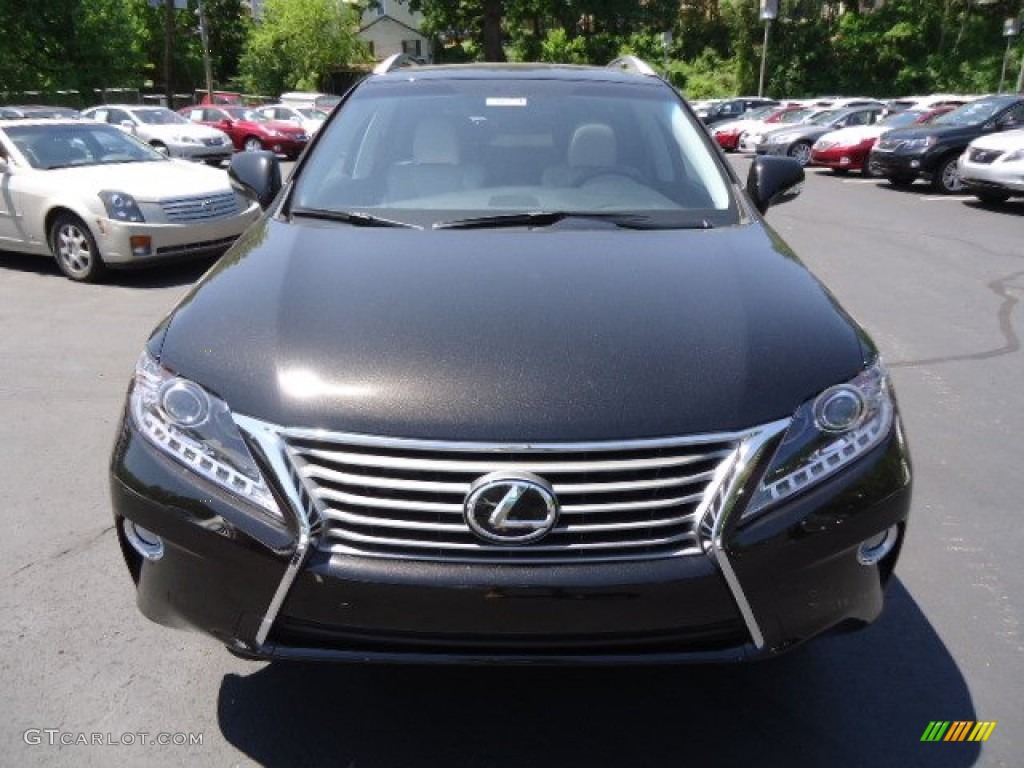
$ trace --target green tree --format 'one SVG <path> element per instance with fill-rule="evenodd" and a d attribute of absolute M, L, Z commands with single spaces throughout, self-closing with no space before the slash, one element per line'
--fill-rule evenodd
<path fill-rule="evenodd" d="M 131 7 L 122 0 L 48 0 L 44 3 L 26 3 L 19 0 L 0 0 L 0 23 L 6 34 L 0 53 L 0 90 L 79 90 L 87 100 L 92 89 L 115 86 L 138 85 L 144 59 L 138 36 L 139 23 Z"/>
<path fill-rule="evenodd" d="M 265 0 L 261 22 L 253 25 L 240 65 L 240 77 L 246 88 L 253 92 L 274 94 L 291 89 L 317 90 L 325 73 L 333 69 L 354 67 L 371 61 L 368 50 L 356 37 L 359 13 L 348 4 L 330 0 Z"/>

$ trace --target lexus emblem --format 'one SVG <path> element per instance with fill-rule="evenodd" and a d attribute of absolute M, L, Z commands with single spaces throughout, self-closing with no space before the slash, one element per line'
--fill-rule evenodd
<path fill-rule="evenodd" d="M 495 472 L 479 478 L 472 484 L 464 504 L 464 517 L 468 526 L 479 537 L 489 542 L 514 545 L 537 541 L 549 533 L 557 522 L 559 506 L 552 487 L 542 478 L 527 472 Z"/>

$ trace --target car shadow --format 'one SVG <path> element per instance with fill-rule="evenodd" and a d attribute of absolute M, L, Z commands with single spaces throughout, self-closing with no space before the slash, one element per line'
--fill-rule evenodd
<path fill-rule="evenodd" d="M 970 691 L 953 658 L 907 591 L 895 580 L 883 619 L 864 631 L 826 636 L 787 656 L 771 661 L 738 666 L 601 668 L 390 666 L 271 663 L 246 676 L 230 674 L 222 680 L 218 704 L 219 727 L 229 743 L 263 766 L 328 764 L 349 767 L 498 766 L 574 766 L 805 765 L 845 766 L 942 764 L 948 766 L 971 766 L 980 755 L 978 743 L 922 743 L 921 738 L 931 720 L 975 720 Z"/>
<path fill-rule="evenodd" d="M 126 288 L 155 289 L 190 285 L 205 273 L 216 261 L 218 257 L 209 257 L 175 263 L 162 264 L 143 268 L 121 269 L 114 269 L 107 271 L 98 285 L 113 285 Z M 0 270 L 30 274 L 62 280 L 67 280 L 51 257 L 33 255 L 4 251 L 0 251 Z"/>
<path fill-rule="evenodd" d="M 1006 202 L 994 204 L 984 203 L 977 200 L 965 201 L 965 205 L 972 208 L 1008 215 L 1024 216 L 1024 198 L 1012 198 Z"/>

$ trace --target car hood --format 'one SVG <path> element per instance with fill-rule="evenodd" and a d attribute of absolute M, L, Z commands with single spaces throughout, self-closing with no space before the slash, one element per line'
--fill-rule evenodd
<path fill-rule="evenodd" d="M 781 137 L 787 142 L 804 139 L 812 141 L 835 129 L 828 126 L 805 125 L 802 124 L 795 126 L 772 131 L 765 136 L 770 136 L 777 141 Z"/>
<path fill-rule="evenodd" d="M 735 132 L 745 130 L 752 126 L 760 124 L 761 121 L 753 119 L 734 119 L 716 123 L 712 128 L 713 132 Z"/>
<path fill-rule="evenodd" d="M 971 146 L 983 149 L 989 150 L 1012 151 L 1020 149 L 1024 149 L 1024 129 L 1018 129 L 1009 131 L 989 134 L 978 138 L 971 142 Z"/>
<path fill-rule="evenodd" d="M 843 146 L 852 146 L 868 140 L 876 139 L 888 130 L 887 127 L 877 125 L 853 126 L 831 131 L 820 137 L 821 141 Z"/>
<path fill-rule="evenodd" d="M 273 120 L 257 124 L 266 129 L 286 134 L 293 135 L 305 134 L 307 132 L 305 127 L 288 121 Z"/>
<path fill-rule="evenodd" d="M 154 202 L 168 198 L 193 197 L 231 192 L 226 174 L 220 170 L 182 160 L 157 161 L 71 167 L 40 172 L 47 181 L 53 181 L 53 189 L 58 189 L 65 193 L 94 195 L 101 190 L 111 190 L 126 193 L 134 197 L 137 202 Z"/>
<path fill-rule="evenodd" d="M 982 124 L 960 125 L 935 125 L 897 129 L 887 132 L 887 141 L 897 140 L 902 141 L 924 138 L 933 136 L 940 140 L 955 141 L 977 136 L 983 132 Z"/>
<path fill-rule="evenodd" d="M 219 138 L 225 135 L 221 130 L 208 126 L 189 122 L 185 124 L 137 124 L 137 129 L 140 134 L 156 137 L 166 137 L 170 139 L 181 136 L 188 136 L 198 139 Z"/>
<path fill-rule="evenodd" d="M 744 429 L 791 415 L 800 402 L 858 373 L 868 355 L 862 333 L 782 242 L 755 225 L 696 231 L 557 230 L 429 231 L 360 228 L 310 221 L 286 223 L 265 219 L 249 229 L 181 303 L 151 340 L 150 348 L 166 368 L 197 381 L 226 400 L 234 412 L 284 425 L 414 438 L 457 440 L 540 441 L 624 439 Z"/>

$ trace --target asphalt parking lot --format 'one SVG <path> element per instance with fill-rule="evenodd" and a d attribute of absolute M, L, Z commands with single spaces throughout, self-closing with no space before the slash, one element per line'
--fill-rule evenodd
<path fill-rule="evenodd" d="M 72 285 L 49 260 L 0 252 L 0 487 L 4 491 L 6 534 L 0 540 L 5 586 L 0 600 L 1 762 L 13 765 L 135 765 L 546 766 L 817 765 L 839 766 L 1016 766 L 1024 763 L 1024 722 L 1019 693 L 1024 676 L 1024 592 L 1022 494 L 1017 484 L 1024 430 L 1021 298 L 1024 292 L 1024 200 L 989 210 L 964 198 L 934 197 L 924 185 L 898 191 L 883 183 L 810 170 L 803 197 L 769 212 L 768 221 L 873 335 L 894 374 L 915 463 L 915 500 L 908 539 L 882 621 L 863 632 L 830 636 L 778 660 L 741 667 L 580 669 L 376 667 L 249 663 L 235 658 L 205 637 L 155 626 L 139 616 L 114 535 L 107 492 L 106 465 L 128 379 L 148 332 L 210 263 L 117 274 L 106 285 Z M 986 743 L 921 743 L 929 721 L 997 721 Z"/>

